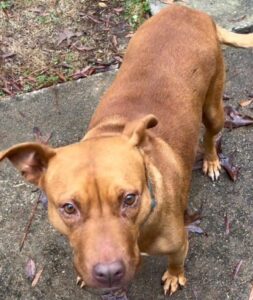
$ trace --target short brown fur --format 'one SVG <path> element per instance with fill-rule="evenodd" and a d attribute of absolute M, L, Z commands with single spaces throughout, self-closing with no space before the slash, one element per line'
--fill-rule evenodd
<path fill-rule="evenodd" d="M 180 285 L 185 285 L 184 262 L 188 248 L 187 232 L 185 228 L 184 217 L 187 207 L 192 168 L 198 143 L 199 133 L 202 120 L 206 128 L 204 139 L 205 156 L 203 170 L 213 179 L 218 179 L 220 166 L 214 144 L 216 135 L 223 127 L 223 109 L 221 101 L 224 83 L 224 66 L 220 42 L 231 44 L 236 40 L 236 46 L 250 46 L 250 39 L 232 34 L 216 26 L 210 17 L 203 13 L 183 7 L 172 5 L 142 25 L 131 40 L 122 65 L 115 80 L 103 97 L 90 123 L 88 132 L 80 143 L 54 149 L 34 143 L 20 144 L 0 153 L 0 161 L 6 157 L 21 171 L 28 181 L 36 184 L 46 192 L 49 200 L 49 219 L 58 230 L 67 236 L 74 251 L 74 261 L 78 276 L 88 285 L 98 287 L 118 287 L 127 285 L 139 268 L 141 252 L 157 255 L 162 254 L 168 256 L 168 267 L 162 278 L 165 293 L 174 293 Z"/>

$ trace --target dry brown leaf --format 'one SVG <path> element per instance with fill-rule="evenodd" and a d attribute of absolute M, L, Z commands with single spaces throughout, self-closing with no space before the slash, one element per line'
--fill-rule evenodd
<path fill-rule="evenodd" d="M 134 33 L 132 32 L 129 33 L 124 37 L 129 38 L 133 37 Z"/>
<path fill-rule="evenodd" d="M 236 109 L 230 106 L 225 106 L 224 109 L 225 114 L 226 118 L 224 126 L 226 128 L 232 129 L 235 128 L 239 128 L 237 127 L 252 125 L 253 123 L 253 119 L 251 116 L 245 115 L 240 114 Z"/>
<path fill-rule="evenodd" d="M 33 259 L 29 259 L 26 265 L 25 270 L 26 274 L 28 278 L 28 279 L 32 281 L 34 279 L 36 271 L 36 268 L 35 263 Z"/>
<path fill-rule="evenodd" d="M 37 284 L 41 276 L 44 269 L 44 267 L 39 271 L 37 272 L 35 276 L 33 281 L 32 282 L 32 287 L 35 287 Z"/>
<path fill-rule="evenodd" d="M 64 29 L 63 32 L 60 33 L 59 36 L 57 44 L 58 47 L 63 41 L 67 40 L 67 45 L 70 46 L 71 42 L 71 38 L 74 37 L 78 37 L 82 35 L 82 33 L 80 32 L 73 32 L 68 29 Z"/>
<path fill-rule="evenodd" d="M 1 57 L 2 59 L 6 59 L 14 57 L 16 54 L 17 53 L 4 53 L 6 54 L 2 54 Z"/>
<path fill-rule="evenodd" d="M 253 101 L 253 99 L 248 99 L 244 100 L 241 100 L 239 103 L 241 107 L 244 107 L 250 105 Z"/>
<path fill-rule="evenodd" d="M 116 47 L 116 50 L 118 45 L 117 38 L 114 34 L 112 38 L 112 43 L 115 49 Z"/>
<path fill-rule="evenodd" d="M 193 233 L 202 234 L 204 233 L 203 229 L 199 226 L 200 222 L 200 220 L 198 220 L 194 222 L 193 223 L 188 225 L 187 227 L 188 231 Z"/>
<path fill-rule="evenodd" d="M 117 13 L 119 13 L 123 11 L 124 9 L 121 7 L 116 8 L 112 9 Z"/>

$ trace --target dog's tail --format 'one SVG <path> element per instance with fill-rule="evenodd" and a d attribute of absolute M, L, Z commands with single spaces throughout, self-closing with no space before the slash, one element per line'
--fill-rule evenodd
<path fill-rule="evenodd" d="M 229 31 L 217 25 L 216 24 L 217 33 L 220 43 L 235 47 L 242 48 L 252 48 L 253 46 L 253 33 L 247 34 L 240 34 L 232 32 Z"/>

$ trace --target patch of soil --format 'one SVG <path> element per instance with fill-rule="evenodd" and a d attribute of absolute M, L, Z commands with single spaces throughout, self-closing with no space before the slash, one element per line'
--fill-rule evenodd
<path fill-rule="evenodd" d="M 17 0 L 13 1 L 0 1 L 0 97 L 23 92 L 27 92 L 57 83 L 88 76 L 95 73 L 118 67 L 122 59 L 127 44 L 131 35 L 131 29 L 125 15 L 124 0 L 29 0 Z"/>

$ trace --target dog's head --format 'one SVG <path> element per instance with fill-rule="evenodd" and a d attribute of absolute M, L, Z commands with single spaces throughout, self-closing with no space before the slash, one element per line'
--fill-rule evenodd
<path fill-rule="evenodd" d="M 49 218 L 54 227 L 67 236 L 74 253 L 74 264 L 77 271 L 87 285 L 95 287 L 120 287 L 128 283 L 134 275 L 140 262 L 140 254 L 138 246 L 138 239 L 140 227 L 149 213 L 151 200 L 148 188 L 144 160 L 139 148 L 146 136 L 146 130 L 156 125 L 157 121 L 154 116 L 149 115 L 141 119 L 127 124 L 122 135 L 115 136 L 90 138 L 82 142 L 64 147 L 54 149 L 44 145 L 35 143 L 20 144 L 0 153 L 0 160 L 8 158 L 28 181 L 40 187 L 46 194 L 48 198 L 48 210 Z"/>

